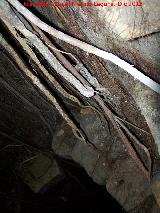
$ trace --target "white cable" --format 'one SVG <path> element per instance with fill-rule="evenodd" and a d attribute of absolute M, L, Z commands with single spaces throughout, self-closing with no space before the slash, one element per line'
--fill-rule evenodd
<path fill-rule="evenodd" d="M 42 21 L 28 10 L 28 9 L 21 4 L 20 4 L 18 0 L 7 0 L 13 7 L 27 19 L 41 29 L 57 38 L 66 42 L 72 45 L 80 48 L 89 53 L 95 54 L 96 55 L 102 58 L 110 61 L 117 65 L 126 71 L 130 74 L 136 79 L 137 79 L 146 85 L 159 94 L 160 94 L 160 85 L 150 78 L 138 70 L 132 65 L 121 59 L 115 55 L 107 52 L 89 44 L 81 41 L 66 34 L 53 28 Z"/>

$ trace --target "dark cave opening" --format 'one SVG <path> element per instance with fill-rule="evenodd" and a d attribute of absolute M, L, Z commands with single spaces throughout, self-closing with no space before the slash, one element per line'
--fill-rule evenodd
<path fill-rule="evenodd" d="M 120 213 L 125 211 L 120 205 L 106 190 L 105 186 L 101 186 L 93 182 L 93 181 L 86 173 L 84 169 L 74 162 L 63 159 L 58 160 L 61 168 L 65 174 L 63 178 L 55 184 L 50 183 L 46 186 L 38 193 L 34 193 L 22 180 L 18 175 L 13 172 L 13 168 L 5 167 L 9 162 L 4 157 L 1 161 L 0 180 L 0 206 L 1 212 L 6 213 L 32 213 L 38 212 L 55 213 L 78 212 L 76 213 L 86 212 L 91 213 L 108 212 L 116 212 Z M 4 161 L 6 163 L 4 166 Z"/>

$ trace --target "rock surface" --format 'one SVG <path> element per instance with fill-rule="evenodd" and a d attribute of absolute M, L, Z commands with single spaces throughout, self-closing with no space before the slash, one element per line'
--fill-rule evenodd
<path fill-rule="evenodd" d="M 128 124 L 127 125 L 136 136 L 150 151 L 152 162 L 152 169 L 153 185 L 145 178 L 141 170 L 130 156 L 126 147 L 109 120 L 104 117 L 102 111 L 99 113 L 88 105 L 92 105 L 97 107 L 93 100 L 86 100 L 85 98 L 78 96 L 83 103 L 81 106 L 61 96 L 53 86 L 47 84 L 45 80 L 39 74 L 38 76 L 47 87 L 50 92 L 58 98 L 60 102 L 73 119 L 82 130 L 87 138 L 87 144 L 81 141 L 79 136 L 60 115 L 58 111 L 24 74 L 24 73 L 14 62 L 12 58 L 13 52 L 6 50 L 9 45 L 14 46 L 14 51 L 19 53 L 22 63 L 26 63 L 30 70 L 34 71 L 30 64 L 28 56 L 19 52 L 18 39 L 10 35 L 12 30 L 2 24 L 2 34 L 0 38 L 1 51 L 0 64 L 1 62 L 0 81 L 0 133 L 2 144 L 0 145 L 13 144 L 17 140 L 40 149 L 44 151 L 52 148 L 56 154 L 64 158 L 73 160 L 82 166 L 90 177 L 96 182 L 101 185 L 105 185 L 108 192 L 125 208 L 127 212 L 145 212 L 158 212 L 159 194 L 159 175 L 154 182 L 154 178 L 160 169 L 160 160 L 158 152 L 160 145 L 160 119 L 159 96 L 155 93 L 130 76 L 121 69 L 111 63 L 104 61 L 92 55 L 88 55 L 82 51 L 56 39 L 53 40 L 57 46 L 68 52 L 74 54 L 88 69 L 93 76 L 95 76 L 101 85 L 106 88 L 106 92 L 103 96 L 105 102 L 117 115 L 138 127 Z M 51 25 L 53 25 L 73 36 L 93 44 L 100 48 L 114 53 L 133 64 L 158 82 L 160 83 L 158 46 L 159 44 L 159 33 L 150 34 L 156 32 L 155 28 L 159 29 L 158 20 L 154 26 L 153 22 L 158 16 L 153 16 L 153 9 L 148 15 L 151 25 L 148 29 L 145 21 L 143 29 L 141 23 L 142 16 L 131 16 L 126 26 L 125 18 L 127 14 L 121 13 L 117 24 L 115 24 L 116 13 L 108 27 L 104 19 L 105 15 L 107 22 L 110 18 L 105 11 L 98 8 L 83 7 L 61 8 L 34 7 L 34 12 Z M 125 29 L 129 24 L 133 29 L 133 21 L 137 22 L 133 31 L 128 29 L 122 33 L 118 30 Z M 134 147 L 139 156 L 146 156 L 144 150 Z M 148 11 L 149 4 L 146 0 L 144 10 Z M 49 66 L 47 65 L 48 72 L 53 73 Z M 37 186 L 34 190 L 38 191 L 42 186 Z M 4 39 L 4 34 L 7 34 L 9 38 Z M 43 162 L 50 162 L 45 158 Z M 133 9 L 129 9 L 131 14 Z M 135 9 L 139 11 L 140 7 Z M 73 89 L 73 93 L 77 94 Z M 146 167 L 149 165 L 144 163 Z"/>

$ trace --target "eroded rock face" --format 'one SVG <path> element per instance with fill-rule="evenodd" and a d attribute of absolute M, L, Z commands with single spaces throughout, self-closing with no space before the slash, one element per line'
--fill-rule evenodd
<path fill-rule="evenodd" d="M 102 185 L 106 184 L 107 189 L 121 204 L 128 211 L 136 206 L 139 206 L 144 200 L 144 199 L 152 194 L 148 181 L 144 178 L 139 169 L 133 160 L 129 157 L 127 153 L 127 149 L 120 141 L 118 137 L 112 128 L 109 133 L 108 125 L 103 117 L 99 117 L 99 114 L 88 108 L 89 109 L 81 109 L 80 114 L 76 111 L 76 117 L 79 118 L 80 125 L 85 132 L 89 140 L 92 144 L 85 144 L 81 142 L 77 141 L 71 148 L 70 141 L 73 141 L 73 137 L 71 138 L 68 130 L 62 133 L 62 129 L 65 130 L 64 126 L 61 125 L 55 133 L 53 140 L 53 150 L 59 155 L 68 157 L 81 165 L 92 178 L 96 182 Z M 93 143 L 95 146 L 93 148 Z"/>
<path fill-rule="evenodd" d="M 53 86 L 47 86 L 48 90 L 60 98 L 61 103 L 69 113 L 86 135 L 88 144 L 85 144 L 77 134 L 59 114 L 55 106 L 51 105 L 43 95 L 14 63 L 10 58 L 11 53 L 6 53 L 4 44 L 4 38 L 1 37 L 2 50 L 0 79 L 1 91 L 0 99 L 1 101 L 0 113 L 1 119 L 0 123 L 3 135 L 1 134 L 3 144 L 13 142 L 13 139 L 20 139 L 27 144 L 33 145 L 43 150 L 52 148 L 56 154 L 65 158 L 73 160 L 81 165 L 97 184 L 105 185 L 110 194 L 128 211 L 141 212 L 145 207 L 147 212 L 158 212 L 158 206 L 154 197 L 150 183 L 144 176 L 141 170 L 130 156 L 126 147 L 110 122 L 104 117 L 103 113 L 98 113 L 93 107 L 85 107 L 89 104 L 98 107 L 93 101 L 83 99 L 84 105 L 79 105 L 61 96 Z M 53 24 L 72 35 L 116 54 L 142 69 L 144 73 L 159 81 L 159 74 L 157 69 L 159 66 L 158 45 L 159 41 L 158 34 L 154 34 L 143 38 L 137 38 L 156 31 L 152 28 L 158 28 L 158 22 L 147 29 L 146 21 L 141 29 L 142 15 L 136 16 L 132 8 L 128 8 L 130 16 L 125 14 L 125 7 L 121 11 L 117 24 L 115 23 L 117 15 L 114 9 L 113 22 L 109 21 L 110 17 L 105 9 L 86 7 L 61 8 L 62 12 L 59 17 L 55 12 L 55 8 L 45 8 L 35 7 L 37 11 Z M 83 62 L 93 76 L 95 76 L 107 92 L 103 96 L 105 103 L 111 107 L 114 112 L 119 116 L 140 128 L 139 129 L 128 124 L 128 126 L 141 142 L 150 150 L 152 161 L 152 177 L 160 169 L 159 157 L 157 153 L 155 142 L 159 148 L 160 134 L 160 121 L 159 96 L 131 77 L 121 69 L 111 63 L 103 61 L 92 55 L 87 55 L 82 51 L 56 40 L 57 44 L 67 51 L 72 53 Z M 145 151 L 135 146 L 136 151 L 144 162 Z M 159 197 L 156 188 L 158 177 L 153 185 L 156 196 L 157 202 Z M 153 10 L 148 16 L 151 22 L 158 17 L 152 15 Z M 136 7 L 137 15 L 144 8 Z M 149 3 L 144 1 L 146 6 L 144 10 L 148 11 Z M 129 40 L 135 38 L 139 39 L 132 41 L 124 41 L 123 39 Z M 104 20 L 104 16 L 109 23 L 109 27 Z M 127 27 L 129 22 L 132 32 Z M 133 30 L 133 22 L 137 22 Z M 126 29 L 122 34 L 119 30 Z M 126 16 L 129 18 L 126 26 Z M 15 41 L 13 40 L 9 43 L 13 45 Z M 149 134 L 142 131 L 140 129 L 146 130 Z M 9 134 L 10 139 L 4 135 Z M 144 165 L 148 168 L 148 162 Z"/>

